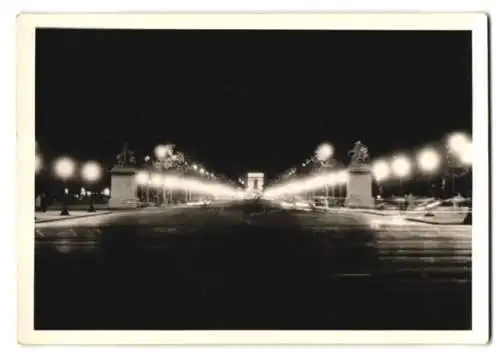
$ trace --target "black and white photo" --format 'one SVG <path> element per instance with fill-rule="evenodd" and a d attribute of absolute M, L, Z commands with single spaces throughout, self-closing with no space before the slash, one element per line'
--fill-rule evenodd
<path fill-rule="evenodd" d="M 396 336 L 402 332 L 429 333 L 431 342 L 470 332 L 473 341 L 488 341 L 489 158 L 486 71 L 486 50 L 485 17 L 478 14 L 414 16 L 348 15 L 352 21 L 333 15 L 329 22 L 311 15 L 277 15 L 274 23 L 262 15 L 242 16 L 240 27 L 228 28 L 230 14 L 204 22 L 194 15 L 183 27 L 174 15 L 147 27 L 147 16 L 123 15 L 123 26 L 106 26 L 106 17 L 56 15 L 51 20 L 27 14 L 24 27 L 29 50 L 20 51 L 26 70 L 18 75 L 26 105 L 18 104 L 27 129 L 20 142 L 30 159 L 26 160 L 27 191 L 31 237 L 22 237 L 27 274 L 21 294 L 29 309 L 24 321 L 32 324 L 32 337 L 84 331 L 157 332 L 164 334 L 201 332 L 200 342 L 213 342 L 203 333 L 244 332 L 262 337 L 274 330 L 287 337 L 326 332 Z M 365 27 L 362 16 L 372 17 L 373 28 Z"/>

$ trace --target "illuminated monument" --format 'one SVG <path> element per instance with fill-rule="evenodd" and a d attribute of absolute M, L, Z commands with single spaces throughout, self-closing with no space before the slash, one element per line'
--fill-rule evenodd
<path fill-rule="evenodd" d="M 246 190 L 255 194 L 260 194 L 263 192 L 264 184 L 264 173 L 248 173 L 247 176 Z"/>
<path fill-rule="evenodd" d="M 370 208 L 374 206 L 374 199 L 372 195 L 372 171 L 371 167 L 368 163 L 369 156 L 367 147 L 357 140 L 354 147 L 349 153 L 351 157 L 351 162 L 348 168 L 349 177 L 347 181 L 345 206 L 355 208 Z"/>
<path fill-rule="evenodd" d="M 135 159 L 134 152 L 130 151 L 126 143 L 121 153 L 117 155 L 117 163 L 111 170 L 111 177 L 110 198 L 108 206 L 113 209 L 118 209 L 133 208 L 137 206 L 137 185 L 135 177 L 137 171 L 135 163 Z"/>

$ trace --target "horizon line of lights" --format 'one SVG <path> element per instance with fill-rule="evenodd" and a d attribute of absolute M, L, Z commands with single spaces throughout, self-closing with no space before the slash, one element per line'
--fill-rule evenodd
<path fill-rule="evenodd" d="M 237 199 L 243 196 L 241 191 L 227 184 L 218 183 L 214 182 L 214 176 L 208 175 L 211 180 L 206 179 L 200 180 L 179 175 L 166 174 L 151 172 L 145 170 L 141 170 L 136 173 L 135 178 L 137 184 L 154 188 L 165 188 L 171 190 L 186 190 L 200 194 L 210 194 Z M 65 182 L 77 176 L 78 168 L 80 168 L 80 175 L 84 182 L 91 184 L 96 183 L 102 176 L 104 169 L 101 164 L 93 160 L 81 163 L 68 156 L 62 156 L 52 161 L 52 169 L 57 178 Z M 43 167 L 39 161 L 41 158 L 36 155 L 37 160 L 36 164 L 35 173 L 38 173 Z M 110 189 L 106 188 L 102 193 L 108 196 L 110 195 Z M 65 187 L 65 194 L 67 189 Z"/>
<path fill-rule="evenodd" d="M 154 148 L 153 152 L 158 162 L 162 162 L 167 158 L 169 154 L 172 154 L 170 158 L 176 161 L 180 158 L 182 158 L 181 163 L 185 164 L 192 170 L 197 173 L 213 178 L 219 177 L 219 175 L 215 175 L 213 171 L 209 170 L 205 167 L 195 162 L 191 162 L 186 160 L 186 156 L 183 152 L 177 150 L 174 154 L 174 147 L 177 147 L 173 144 L 159 144 Z M 153 158 L 147 154 L 144 159 L 145 163 L 150 162 Z"/>
<path fill-rule="evenodd" d="M 150 173 L 147 171 L 139 171 L 135 177 L 136 182 L 139 186 L 154 189 L 181 190 L 186 190 L 194 193 L 203 194 L 209 194 L 217 196 L 236 198 L 241 198 L 243 194 L 242 191 L 225 184 L 215 183 L 212 181 L 200 180 L 177 175 L 157 173 Z"/>
<path fill-rule="evenodd" d="M 297 195 L 309 191 L 315 190 L 329 186 L 345 185 L 350 177 L 347 169 L 342 169 L 344 170 L 308 175 L 310 176 L 300 179 L 296 179 L 286 183 L 274 185 L 263 191 L 263 196 L 268 199 L 272 199 L 286 195 Z M 379 183 L 383 182 L 389 179 L 393 176 L 399 179 L 403 179 L 407 177 L 412 173 L 414 161 L 408 155 L 402 154 L 393 156 L 392 160 L 382 159 L 376 159 L 369 164 L 373 178 Z M 468 135 L 461 133 L 454 133 L 448 139 L 447 147 L 464 166 L 472 166 L 472 142 Z M 431 146 L 425 146 L 417 155 L 416 161 L 420 171 L 430 174 L 436 172 L 443 160 L 438 151 Z"/>

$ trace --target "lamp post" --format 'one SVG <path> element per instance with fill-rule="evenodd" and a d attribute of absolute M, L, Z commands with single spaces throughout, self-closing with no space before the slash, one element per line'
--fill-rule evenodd
<path fill-rule="evenodd" d="M 43 161 L 42 157 L 38 154 L 36 154 L 35 157 L 35 174 L 39 174 L 42 169 L 43 165 Z"/>
<path fill-rule="evenodd" d="M 324 143 L 320 144 L 317 148 L 315 152 L 315 156 L 317 160 L 318 160 L 322 167 L 328 166 L 328 162 L 333 155 L 334 153 L 334 147 L 329 143 Z M 326 183 L 325 186 L 326 205 L 328 208 L 329 204 L 328 198 L 329 194 L 329 190 L 328 183 Z"/>
<path fill-rule="evenodd" d="M 100 165 L 96 162 L 87 162 L 82 166 L 81 173 L 83 179 L 91 186 L 92 186 L 100 179 L 102 170 Z M 91 212 L 95 212 L 94 201 L 94 194 L 92 188 L 91 188 L 89 197 L 90 203 L 88 211 Z"/>
<path fill-rule="evenodd" d="M 39 207 L 42 212 L 46 212 L 45 203 L 45 196 L 43 188 L 43 181 L 38 177 L 38 182 L 40 186 L 42 186 L 41 190 L 39 197 Z M 40 173 L 43 168 L 43 160 L 40 154 L 36 153 L 35 156 L 35 176 L 38 176 Z"/>
<path fill-rule="evenodd" d="M 76 166 L 74 160 L 68 157 L 62 157 L 57 159 L 54 163 L 54 171 L 57 177 L 61 179 L 64 185 L 66 186 L 67 181 L 74 175 Z M 65 216 L 69 215 L 68 204 L 68 198 L 69 190 L 65 187 L 64 189 L 63 203 L 63 207 L 59 215 Z"/>
<path fill-rule="evenodd" d="M 157 145 L 154 150 L 155 155 L 160 161 L 164 159 L 167 156 L 169 149 L 167 145 Z"/>
<path fill-rule="evenodd" d="M 372 168 L 373 175 L 375 180 L 377 183 L 380 195 L 383 195 L 383 190 L 382 185 L 381 183 L 389 178 L 390 174 L 390 165 L 384 160 L 379 160 L 375 162 L 374 161 Z"/>
<path fill-rule="evenodd" d="M 410 174 L 411 168 L 410 160 L 405 156 L 400 155 L 402 156 L 395 156 L 391 165 L 392 169 L 392 171 L 395 175 L 395 176 L 399 178 L 400 186 L 400 191 L 402 191 L 403 190 L 402 185 L 402 180 Z"/>
<path fill-rule="evenodd" d="M 431 148 L 425 148 L 418 154 L 417 159 L 418 165 L 420 170 L 426 175 L 434 173 L 437 171 L 441 163 L 441 159 L 437 151 Z"/>
<path fill-rule="evenodd" d="M 456 169 L 463 169 L 472 165 L 472 143 L 471 139 L 469 135 L 465 133 L 456 132 L 451 134 L 447 139 L 447 149 L 449 154 L 451 154 L 451 166 L 450 170 L 452 185 L 452 196 L 455 192 Z"/>

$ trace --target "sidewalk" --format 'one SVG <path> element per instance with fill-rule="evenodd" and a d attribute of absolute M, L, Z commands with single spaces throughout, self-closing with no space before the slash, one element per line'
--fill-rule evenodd
<path fill-rule="evenodd" d="M 102 211 L 91 212 L 78 210 L 72 211 L 70 209 L 70 215 L 66 216 L 61 216 L 59 210 L 52 210 L 44 213 L 40 212 L 35 212 L 35 223 L 40 223 L 53 221 L 57 221 L 71 219 L 83 217 L 98 216 L 105 215 L 113 212 L 108 210 Z"/>
<path fill-rule="evenodd" d="M 466 213 L 462 213 L 448 212 L 449 213 L 440 212 L 440 215 L 435 217 L 425 217 L 423 211 L 417 211 L 411 210 L 407 211 L 389 210 L 366 209 L 344 208 L 346 210 L 380 216 L 391 217 L 399 217 L 404 220 L 411 222 L 435 225 L 472 225 L 467 220 L 469 219 Z"/>

